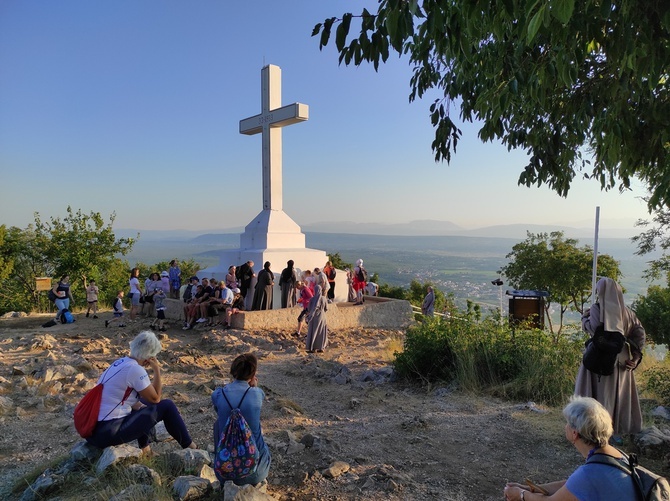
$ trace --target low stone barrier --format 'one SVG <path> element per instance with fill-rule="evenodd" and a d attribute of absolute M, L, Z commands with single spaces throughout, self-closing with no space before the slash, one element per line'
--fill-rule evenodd
<path fill-rule="evenodd" d="M 414 317 L 409 301 L 386 298 L 366 296 L 366 302 L 362 305 L 356 305 L 346 302 L 328 304 L 327 322 L 330 329 L 342 329 L 359 327 L 366 328 L 406 328 L 414 322 Z M 249 330 L 263 330 L 297 328 L 297 318 L 302 310 L 299 306 L 291 308 L 243 312 L 233 315 L 231 322 L 233 328 Z M 166 318 L 173 320 L 184 320 L 183 308 L 184 302 L 173 299 L 164 300 Z M 223 322 L 223 313 L 218 319 Z"/>

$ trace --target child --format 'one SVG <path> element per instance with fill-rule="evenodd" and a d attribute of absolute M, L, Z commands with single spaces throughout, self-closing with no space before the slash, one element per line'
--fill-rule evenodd
<path fill-rule="evenodd" d="M 109 327 L 110 324 L 115 321 L 119 322 L 117 327 L 125 327 L 125 323 L 123 323 L 123 314 L 124 310 L 123 306 L 122 301 L 124 294 L 123 290 L 119 290 L 115 301 L 113 307 L 113 314 L 114 318 L 110 320 L 105 320 L 105 327 Z"/>
<path fill-rule="evenodd" d="M 84 285 L 86 292 L 88 308 L 86 313 L 86 317 L 88 318 L 91 310 L 93 310 L 93 318 L 97 320 L 98 298 L 99 288 L 97 287 L 94 279 L 91 278 L 90 285 L 86 286 L 86 277 L 84 277 Z"/>
<path fill-rule="evenodd" d="M 165 314 L 166 305 L 165 307 L 164 301 L 166 297 L 165 293 L 162 288 L 156 288 L 153 296 L 155 311 L 156 309 L 156 319 L 152 322 L 150 327 L 153 328 L 155 327 L 156 323 L 158 323 L 159 331 L 163 332 L 167 330 L 164 326 Z"/>
<path fill-rule="evenodd" d="M 309 309 L 308 309 L 310 301 L 314 294 L 311 288 L 307 286 L 304 282 L 300 281 L 296 282 L 296 287 L 300 293 L 300 297 L 297 302 L 302 305 L 303 309 L 298 318 L 298 327 L 296 332 L 296 336 L 300 336 L 303 323 L 305 323 L 305 317 L 309 314 Z"/>

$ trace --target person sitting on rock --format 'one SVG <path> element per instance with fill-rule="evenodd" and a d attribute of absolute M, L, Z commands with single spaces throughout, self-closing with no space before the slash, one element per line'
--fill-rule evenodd
<path fill-rule="evenodd" d="M 253 474 L 233 481 L 235 485 L 254 485 L 258 484 L 267 478 L 271 463 L 271 454 L 263 437 L 260 419 L 262 405 L 265 395 L 262 389 L 258 387 L 257 369 L 258 361 L 256 356 L 252 353 L 247 353 L 237 356 L 232 362 L 230 372 L 235 381 L 215 390 L 211 397 L 214 408 L 218 414 L 214 426 L 214 436 L 217 441 L 225 427 L 233 408 L 239 408 L 250 428 L 258 450 L 258 458 L 256 470 Z"/>
<path fill-rule="evenodd" d="M 118 445 L 136 440 L 144 453 L 150 452 L 149 440 L 152 428 L 162 420 L 167 431 L 183 448 L 197 448 L 191 437 L 177 408 L 171 400 L 161 400 L 162 386 L 160 365 L 155 356 L 161 351 L 162 345 L 152 331 L 141 331 L 130 343 L 130 355 L 117 360 L 100 376 L 97 383 L 103 383 L 103 387 L 98 422 L 91 436 L 86 439 L 90 445 L 101 448 Z M 153 374 L 153 382 L 149 377 L 145 367 L 151 367 Z"/>

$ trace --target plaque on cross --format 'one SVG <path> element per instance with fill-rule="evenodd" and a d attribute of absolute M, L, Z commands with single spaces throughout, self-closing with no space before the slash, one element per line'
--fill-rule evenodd
<path fill-rule="evenodd" d="M 296 103 L 281 107 L 281 68 L 274 65 L 268 65 L 263 68 L 261 73 L 262 109 L 260 114 L 241 120 L 239 124 L 240 133 L 248 135 L 262 133 L 262 166 L 263 210 L 283 210 L 282 203 L 282 127 L 296 123 L 308 120 L 309 108 L 306 104 Z"/>

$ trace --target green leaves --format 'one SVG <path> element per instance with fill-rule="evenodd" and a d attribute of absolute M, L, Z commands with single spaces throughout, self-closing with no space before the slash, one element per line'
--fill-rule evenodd
<path fill-rule="evenodd" d="M 574 4 L 575 0 L 551 0 L 550 7 L 551 12 L 552 16 L 556 18 L 560 23 L 567 24 L 571 17 L 573 13 L 574 9 Z"/>
<path fill-rule="evenodd" d="M 352 15 L 353 14 L 349 13 L 344 15 L 341 22 L 338 26 L 336 32 L 336 46 L 338 51 L 342 51 L 345 45 L 346 38 L 349 32 Z"/>
<path fill-rule="evenodd" d="M 670 10 L 659 0 L 641 3 L 637 0 L 526 0 L 491 0 L 487 2 L 455 2 L 451 0 L 414 1 L 380 0 L 376 14 L 365 10 L 359 15 L 344 14 L 340 20 L 330 18 L 314 27 L 313 36 L 320 34 L 320 48 L 328 43 L 332 27 L 337 25 L 335 40 L 340 63 L 360 65 L 366 60 L 376 68 L 394 52 L 407 57 L 413 68 L 409 94 L 410 102 L 434 88 L 441 92 L 440 106 L 429 111 L 436 134 L 431 144 L 436 160 L 449 162 L 461 135 L 455 120 L 481 122 L 480 139 L 500 141 L 511 149 L 523 149 L 529 156 L 518 183 L 532 186 L 545 184 L 565 197 L 574 179 L 584 176 L 599 180 L 603 189 L 628 186 L 634 176 L 650 186 L 649 207 L 670 206 L 670 49 Z"/>
<path fill-rule="evenodd" d="M 527 31 L 526 42 L 527 44 L 531 44 L 544 20 L 545 13 L 546 7 L 546 4 L 541 6 L 531 19 L 528 25 Z"/>

